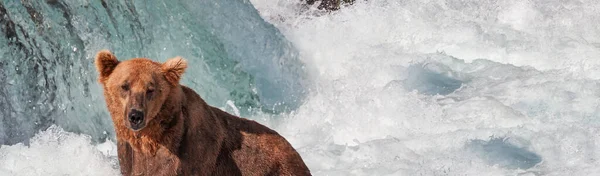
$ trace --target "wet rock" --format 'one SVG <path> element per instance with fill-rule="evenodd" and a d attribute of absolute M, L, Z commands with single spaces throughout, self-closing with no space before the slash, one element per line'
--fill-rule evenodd
<path fill-rule="evenodd" d="M 306 2 L 308 5 L 312 5 L 316 3 L 320 3 L 318 7 L 318 9 L 330 11 L 337 10 L 342 6 L 345 5 L 351 5 L 356 1 L 354 0 L 306 0 Z"/>

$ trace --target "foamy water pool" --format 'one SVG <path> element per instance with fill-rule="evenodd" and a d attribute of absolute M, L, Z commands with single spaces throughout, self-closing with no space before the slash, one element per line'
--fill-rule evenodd
<path fill-rule="evenodd" d="M 600 103 L 600 23 L 600 6 L 594 1 L 568 1 L 560 2 L 536 1 L 519 2 L 506 0 L 496 2 L 443 0 L 417 2 L 386 0 L 359 1 L 353 5 L 332 13 L 321 13 L 284 0 L 251 0 L 265 20 L 275 25 L 298 50 L 302 61 L 306 64 L 312 86 L 307 97 L 297 110 L 279 116 L 259 115 L 250 117 L 275 129 L 296 147 L 314 175 L 595 175 L 600 173 L 600 123 L 598 107 Z M 94 145 L 86 136 L 63 131 L 58 127 L 52 127 L 33 138 L 30 147 L 19 144 L 0 147 L 0 175 L 118 175 L 116 147 L 111 141 Z"/>

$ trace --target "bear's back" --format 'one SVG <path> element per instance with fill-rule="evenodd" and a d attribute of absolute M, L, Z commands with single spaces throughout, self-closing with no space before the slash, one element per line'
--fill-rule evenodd
<path fill-rule="evenodd" d="M 223 140 L 217 155 L 218 155 L 213 174 L 220 175 L 310 175 L 309 170 L 302 160 L 301 157 L 286 139 L 281 136 L 275 131 L 263 125 L 251 120 L 235 116 L 205 103 L 192 89 L 182 86 L 186 99 L 187 104 L 201 107 L 186 107 L 194 109 L 195 113 L 191 114 L 188 118 L 194 118 L 185 121 L 197 123 L 203 123 L 193 128 L 205 128 L 204 130 L 200 129 L 194 129 L 209 132 L 217 133 L 222 130 Z M 205 130 L 212 126 L 222 126 L 222 127 L 211 130 Z M 203 145 L 201 142 L 194 145 Z"/>
<path fill-rule="evenodd" d="M 223 120 L 228 132 L 227 147 L 231 151 L 231 157 L 244 175 L 310 175 L 309 170 L 302 160 L 300 156 L 286 139 L 281 136 L 275 131 L 265 126 L 254 121 L 232 115 L 217 108 L 211 107 L 212 110 L 218 118 Z"/>

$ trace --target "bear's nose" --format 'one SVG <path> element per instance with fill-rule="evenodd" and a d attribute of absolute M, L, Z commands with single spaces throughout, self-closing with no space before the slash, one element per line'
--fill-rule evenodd
<path fill-rule="evenodd" d="M 131 109 L 130 113 L 128 114 L 129 120 L 129 122 L 133 125 L 138 125 L 142 123 L 144 119 L 144 114 L 143 112 L 136 109 Z"/>

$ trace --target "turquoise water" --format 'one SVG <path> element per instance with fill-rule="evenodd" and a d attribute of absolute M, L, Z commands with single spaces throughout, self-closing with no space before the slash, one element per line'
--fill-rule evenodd
<path fill-rule="evenodd" d="M 600 4 L 591 0 L 474 1 L 454 0 L 422 1 L 381 0 L 360 1 L 334 12 L 323 12 L 295 0 L 261 0 L 185 1 L 178 3 L 111 2 L 104 7 L 101 1 L 43 1 L 37 2 L 0 0 L 2 17 L 0 91 L 0 141 L 0 175 L 118 175 L 118 166 L 110 119 L 107 115 L 91 59 L 100 48 L 110 48 L 120 58 L 145 56 L 161 61 L 177 55 L 187 58 L 192 66 L 184 77 L 184 84 L 191 86 L 213 105 L 258 121 L 278 131 L 297 149 L 314 175 L 597 175 L 600 171 L 600 59 Z"/>
<path fill-rule="evenodd" d="M 92 135 L 96 140 L 112 136 L 112 125 L 106 111 L 93 61 L 96 52 L 105 48 L 114 52 L 119 59 L 145 57 L 160 61 L 180 55 L 191 63 L 182 83 L 196 89 L 211 105 L 230 108 L 226 101 L 231 101 L 239 111 L 245 115 L 255 112 L 278 113 L 296 109 L 302 99 L 305 83 L 303 65 L 298 59 L 297 50 L 270 24 L 265 22 L 247 1 L 230 0 L 217 2 L 207 1 L 182 1 L 175 3 L 160 1 L 20 1 L 1 1 L 3 34 L 0 38 L 1 87 L 0 102 L 2 119 L 0 123 L 0 144 L 12 144 L 28 140 L 37 131 L 56 124 L 68 130 Z M 228 9 L 236 9 L 234 14 Z"/>

